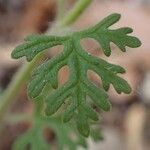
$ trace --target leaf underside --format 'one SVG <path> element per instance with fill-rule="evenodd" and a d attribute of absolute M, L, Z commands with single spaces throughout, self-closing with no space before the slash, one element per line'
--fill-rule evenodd
<path fill-rule="evenodd" d="M 108 98 L 106 91 L 108 91 L 111 83 L 118 94 L 123 93 L 129 94 L 131 92 L 131 88 L 125 80 L 118 76 L 118 74 L 126 73 L 122 66 L 111 64 L 100 58 L 93 56 L 84 50 L 79 42 L 84 38 L 92 38 L 96 40 L 100 45 L 103 51 L 106 56 L 110 56 L 111 54 L 110 42 L 113 42 L 121 51 L 125 52 L 127 47 L 135 48 L 140 46 L 141 44 L 138 38 L 127 34 L 134 32 L 131 28 L 127 27 L 116 29 L 109 29 L 110 26 L 117 22 L 120 18 L 120 14 L 112 14 L 104 19 L 99 23 L 93 27 L 87 29 L 82 31 L 72 33 L 68 35 L 64 36 L 56 36 L 34 35 L 29 36 L 25 39 L 26 43 L 16 47 L 12 53 L 12 57 L 16 59 L 25 56 L 27 59 L 27 61 L 32 61 L 35 56 L 39 53 L 46 49 L 51 48 L 57 45 L 63 45 L 64 49 L 61 53 L 34 69 L 32 76 L 33 77 L 28 86 L 28 93 L 29 97 L 35 99 L 43 92 L 45 87 L 51 86 L 56 90 L 54 90 L 45 96 L 46 109 L 45 111 L 47 115 L 51 115 L 55 113 L 68 98 L 70 102 L 69 105 L 63 113 L 63 121 L 66 122 L 72 118 L 76 118 L 77 127 L 79 131 L 82 135 L 88 137 L 90 130 L 89 124 L 90 120 L 98 121 L 98 117 L 97 114 L 87 101 L 87 95 L 91 98 L 95 104 L 105 111 L 109 111 L 111 107 Z M 58 86 L 58 73 L 61 68 L 67 65 L 70 73 L 68 81 L 62 86 Z M 92 82 L 88 80 L 87 75 L 87 70 L 92 70 L 101 78 L 102 82 L 102 87 L 95 86 Z"/>

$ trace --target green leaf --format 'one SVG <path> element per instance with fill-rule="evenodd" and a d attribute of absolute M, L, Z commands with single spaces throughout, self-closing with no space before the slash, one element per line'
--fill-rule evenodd
<path fill-rule="evenodd" d="M 68 39 L 64 37 L 63 38 L 54 36 L 45 36 L 41 35 L 40 37 L 40 35 L 34 36 L 36 35 L 32 35 L 25 38 L 26 43 L 21 45 L 17 46 L 13 52 L 11 54 L 12 58 L 19 58 L 25 56 L 26 56 L 27 60 L 27 61 L 31 61 L 38 53 L 42 52 L 42 51 L 55 46 L 58 45 L 62 45 L 64 40 Z"/>
<path fill-rule="evenodd" d="M 87 116 L 85 115 L 84 114 L 83 110 L 79 108 L 79 112 L 78 110 L 79 114 L 78 113 L 76 119 L 77 117 L 77 127 L 79 131 L 83 136 L 88 137 L 90 133 L 90 129 Z"/>
<path fill-rule="evenodd" d="M 57 112 L 59 109 L 68 98 L 69 102 L 69 105 L 63 113 L 64 115 L 63 119 L 65 123 L 66 122 L 73 118 L 76 118 L 77 127 L 80 133 L 85 136 L 89 136 L 90 129 L 89 124 L 90 120 L 98 120 L 96 113 L 87 101 L 86 98 L 87 94 L 91 98 L 96 105 L 103 110 L 106 111 L 110 110 L 111 106 L 108 100 L 107 92 L 111 83 L 119 95 L 122 92 L 127 94 L 131 92 L 131 87 L 125 80 L 118 76 L 118 74 L 126 73 L 122 67 L 117 65 L 111 64 L 100 58 L 95 57 L 90 54 L 83 49 L 80 42 L 83 38 L 92 38 L 98 41 L 105 55 L 108 56 L 111 54 L 110 42 L 112 42 L 118 46 L 123 52 L 126 51 L 126 47 L 134 48 L 139 47 L 141 43 L 138 38 L 127 34 L 134 32 L 131 28 L 126 27 L 117 29 L 109 29 L 110 26 L 117 22 L 120 18 L 120 14 L 112 14 L 93 27 L 89 28 L 85 30 L 72 33 L 65 36 L 46 36 L 42 35 L 36 36 L 29 36 L 25 39 L 26 43 L 16 47 L 12 53 L 12 58 L 19 58 L 25 56 L 29 62 L 39 53 L 46 49 L 50 48 L 57 45 L 63 45 L 64 49 L 61 53 L 34 69 L 31 80 L 28 87 L 28 96 L 35 99 L 44 92 L 45 87 L 50 86 L 55 89 L 44 96 L 44 100 L 46 104 L 46 108 L 45 111 L 47 115 L 51 115 Z M 61 68 L 67 65 L 69 68 L 69 79 L 64 85 L 58 86 L 58 73 Z M 87 70 L 92 70 L 101 77 L 102 83 L 102 87 L 98 87 L 93 84 L 87 77 Z"/>
<path fill-rule="evenodd" d="M 91 130 L 91 135 L 90 133 L 91 138 L 95 141 L 93 142 L 98 142 L 103 140 L 104 138 L 101 132 L 100 133 L 100 129 L 94 129 L 96 130 Z"/>
<path fill-rule="evenodd" d="M 90 32 L 89 37 L 93 38 L 99 42 L 106 56 L 110 56 L 111 54 L 110 42 L 113 42 L 115 44 L 124 52 L 126 51 L 126 46 L 133 48 L 139 47 L 141 44 L 141 43 L 138 39 L 138 38 L 132 36 L 126 35 L 133 32 L 133 30 L 131 28 L 127 27 L 117 29 L 111 30 L 113 29 L 108 29 L 108 28 L 119 20 L 121 16 L 119 15 L 121 14 L 112 14 L 106 18 L 101 22 L 94 27 L 89 30 L 91 30 L 91 34 Z"/>
<path fill-rule="evenodd" d="M 35 118 L 33 126 L 25 133 L 20 137 L 18 137 L 18 138 L 13 145 L 13 150 L 26 150 L 27 147 L 29 147 L 29 150 L 50 150 L 53 143 L 51 143 L 49 144 L 44 137 L 43 131 L 45 127 L 50 129 L 50 131 L 53 131 L 56 137 L 57 147 L 58 150 L 64 150 L 67 146 L 68 150 L 76 150 L 78 146 L 88 147 L 87 146 L 87 144 L 84 138 L 80 136 L 80 134 L 74 129 L 73 125 L 69 124 L 62 124 L 60 120 L 59 119 L 39 117 L 40 118 Z M 77 138 L 75 139 L 70 135 L 72 135 Z"/>

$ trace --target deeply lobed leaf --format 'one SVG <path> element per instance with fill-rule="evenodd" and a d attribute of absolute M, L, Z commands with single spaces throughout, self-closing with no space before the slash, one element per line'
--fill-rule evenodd
<path fill-rule="evenodd" d="M 140 46 L 141 44 L 141 43 L 138 38 L 131 36 L 128 35 L 128 34 L 133 32 L 133 30 L 131 28 L 127 27 L 117 29 L 111 30 L 113 29 L 108 29 L 108 28 L 119 20 L 121 16 L 120 14 L 113 14 L 107 17 L 102 21 L 94 27 L 88 30 L 91 32 L 86 32 L 88 33 L 84 36 L 87 37 L 93 38 L 99 42 L 105 55 L 108 56 L 112 55 L 111 54 L 110 42 L 113 42 L 115 44 L 124 52 L 126 51 L 126 46 L 128 47 L 135 48 Z"/>
<path fill-rule="evenodd" d="M 76 150 L 78 146 L 87 147 L 87 145 L 86 140 L 77 133 L 73 126 L 74 125 L 67 124 L 63 124 L 57 119 L 52 118 L 50 119 L 44 118 L 38 117 L 40 118 L 35 118 L 33 126 L 25 133 L 20 137 L 19 137 L 13 145 L 13 150 L 26 150 L 27 146 L 29 149 L 30 150 L 47 150 L 52 149 L 52 142 L 51 144 L 47 142 L 44 136 L 44 128 L 47 128 L 54 132 L 57 140 L 57 149 L 59 150 L 63 150 L 67 148 L 69 150 Z M 76 139 L 72 138 L 71 135 L 72 134 L 75 138 L 76 136 Z"/>
<path fill-rule="evenodd" d="M 97 121 L 98 119 L 97 114 L 87 101 L 86 96 L 89 96 L 97 106 L 99 106 L 102 110 L 106 111 L 110 110 L 111 106 L 108 100 L 108 97 L 106 93 L 110 86 L 111 83 L 115 89 L 119 94 L 123 92 L 127 94 L 131 92 L 131 88 L 125 80 L 118 76 L 119 73 L 125 73 L 125 71 L 122 67 L 117 65 L 111 64 L 100 58 L 95 57 L 86 52 L 80 45 L 80 40 L 84 38 L 93 38 L 98 41 L 103 51 L 106 56 L 110 56 L 111 52 L 110 43 L 112 42 L 118 46 L 123 52 L 126 51 L 126 47 L 130 47 L 132 48 L 139 47 L 141 43 L 138 38 L 128 35 L 134 31 L 130 28 L 126 27 L 117 29 L 109 29 L 110 26 L 117 22 L 120 18 L 120 14 L 112 14 L 93 27 L 86 30 L 81 31 L 72 33 L 66 36 L 43 36 L 45 35 L 37 36 L 30 36 L 26 38 L 27 43 L 17 47 L 12 53 L 12 58 L 19 58 L 25 56 L 29 62 L 39 53 L 46 49 L 50 48 L 56 45 L 64 45 L 64 50 L 59 54 L 53 58 L 44 63 L 35 69 L 32 76 L 33 78 L 30 82 L 28 88 L 28 94 L 30 97 L 35 99 L 44 92 L 45 87 L 52 86 L 55 90 L 49 93 L 49 92 L 44 96 L 44 100 L 46 104 L 46 114 L 51 115 L 58 111 L 58 110 L 68 98 L 70 103 L 63 113 L 64 113 L 63 121 L 66 122 L 75 117 L 79 132 L 83 135 L 87 137 L 90 132 L 90 124 L 91 120 Z M 66 64 L 69 68 L 70 73 L 68 81 L 62 86 L 58 86 L 58 71 Z M 88 80 L 87 75 L 87 70 L 91 70 L 98 74 L 101 78 L 103 87 L 98 87 Z"/>

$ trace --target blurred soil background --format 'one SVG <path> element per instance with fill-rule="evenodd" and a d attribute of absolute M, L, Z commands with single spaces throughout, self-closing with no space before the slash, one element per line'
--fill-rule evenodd
<path fill-rule="evenodd" d="M 121 20 L 114 27 L 128 26 L 134 29 L 133 35 L 139 37 L 143 44 L 139 49 L 127 49 L 127 53 L 120 52 L 116 46 L 112 44 L 113 51 L 111 56 L 108 58 L 102 54 L 99 46 L 95 41 L 83 40 L 83 47 L 85 48 L 93 54 L 102 57 L 110 62 L 123 66 L 127 72 L 123 77 L 129 82 L 133 90 L 130 95 L 121 94 L 121 95 L 116 94 L 112 87 L 109 91 L 110 99 L 113 107 L 111 111 L 106 113 L 102 113 L 101 127 L 104 135 L 104 141 L 95 144 L 89 138 L 89 150 L 150 150 L 150 0 L 93 0 L 91 5 L 71 28 L 71 30 L 78 30 L 93 25 L 109 14 L 116 12 L 122 14 Z M 2 92 L 8 85 L 14 74 L 24 61 L 25 60 L 15 60 L 11 59 L 10 54 L 14 47 L 18 44 L 22 42 L 24 37 L 29 34 L 40 33 L 44 33 L 51 28 L 55 20 L 57 8 L 56 0 L 0 0 L 0 92 Z M 12 144 L 18 136 L 25 132 L 31 125 L 27 122 L 23 122 L 13 125 L 6 121 L 3 128 L 0 132 L 0 150 L 11 150 Z M 20 91 L 16 101 L 10 107 L 9 112 L 14 113 L 24 113 L 31 114 L 33 105 L 27 100 L 26 89 L 26 84 Z M 91 78 L 96 84 L 100 84 L 99 79 L 96 75 L 89 73 Z M 64 69 L 60 78 L 60 82 L 64 82 L 64 78 L 66 77 L 67 71 Z M 74 4 L 75 0 L 68 0 L 66 11 Z M 52 57 L 57 51 L 54 50 L 45 57 Z"/>

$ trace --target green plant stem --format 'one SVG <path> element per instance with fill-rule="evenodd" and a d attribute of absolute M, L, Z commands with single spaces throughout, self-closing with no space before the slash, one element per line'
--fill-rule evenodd
<path fill-rule="evenodd" d="M 85 9 L 86 7 L 87 9 L 87 6 L 93 1 L 91 0 L 78 0 L 78 1 L 68 14 L 67 16 L 69 17 L 66 17 L 60 20 L 60 22 L 58 22 L 58 26 L 67 26 L 73 23 L 74 21 L 75 23 L 75 21 Z"/>
<path fill-rule="evenodd" d="M 5 117 L 4 121 L 7 123 L 12 124 L 17 124 L 24 121 L 27 122 L 25 121 L 29 122 L 32 122 L 33 120 L 33 116 L 30 114 L 25 113 L 17 114 L 19 113 L 15 114 L 17 113 L 10 114 L 8 113 Z"/>
<path fill-rule="evenodd" d="M 63 16 L 64 18 L 64 13 L 65 9 L 64 11 L 65 7 L 65 1 L 67 0 L 56 0 L 58 1 L 57 4 L 58 2 L 57 11 L 57 20 L 60 20 Z"/>
<path fill-rule="evenodd" d="M 12 81 L 9 85 L 8 87 L 3 93 L 0 99 L 0 122 L 2 118 L 3 118 L 4 114 L 5 113 L 7 109 L 11 102 L 12 103 L 15 99 L 16 97 L 18 92 L 19 92 L 22 85 L 27 81 L 30 76 L 30 73 L 32 69 L 33 69 L 35 65 L 43 56 L 44 55 L 38 55 L 33 61 L 29 63 L 30 62 L 25 63 L 19 70 L 12 79 Z"/>
<path fill-rule="evenodd" d="M 6 90 L 5 90 L 0 99 L 0 122 L 2 121 L 4 117 L 6 112 L 7 112 L 7 109 L 14 100 L 15 102 L 15 99 L 23 84 L 27 81 L 30 76 L 30 74 L 34 67 L 40 60 L 44 55 L 44 53 L 42 53 L 35 57 L 32 62 L 28 63 L 25 63 L 20 69 L 14 76 L 14 77 Z M 72 24 L 80 15 L 87 7 L 90 4 L 91 0 L 79 0 L 72 10 L 66 16 L 65 18 L 60 21 L 57 21 L 60 23 L 55 23 L 60 27 L 64 27 Z"/>

